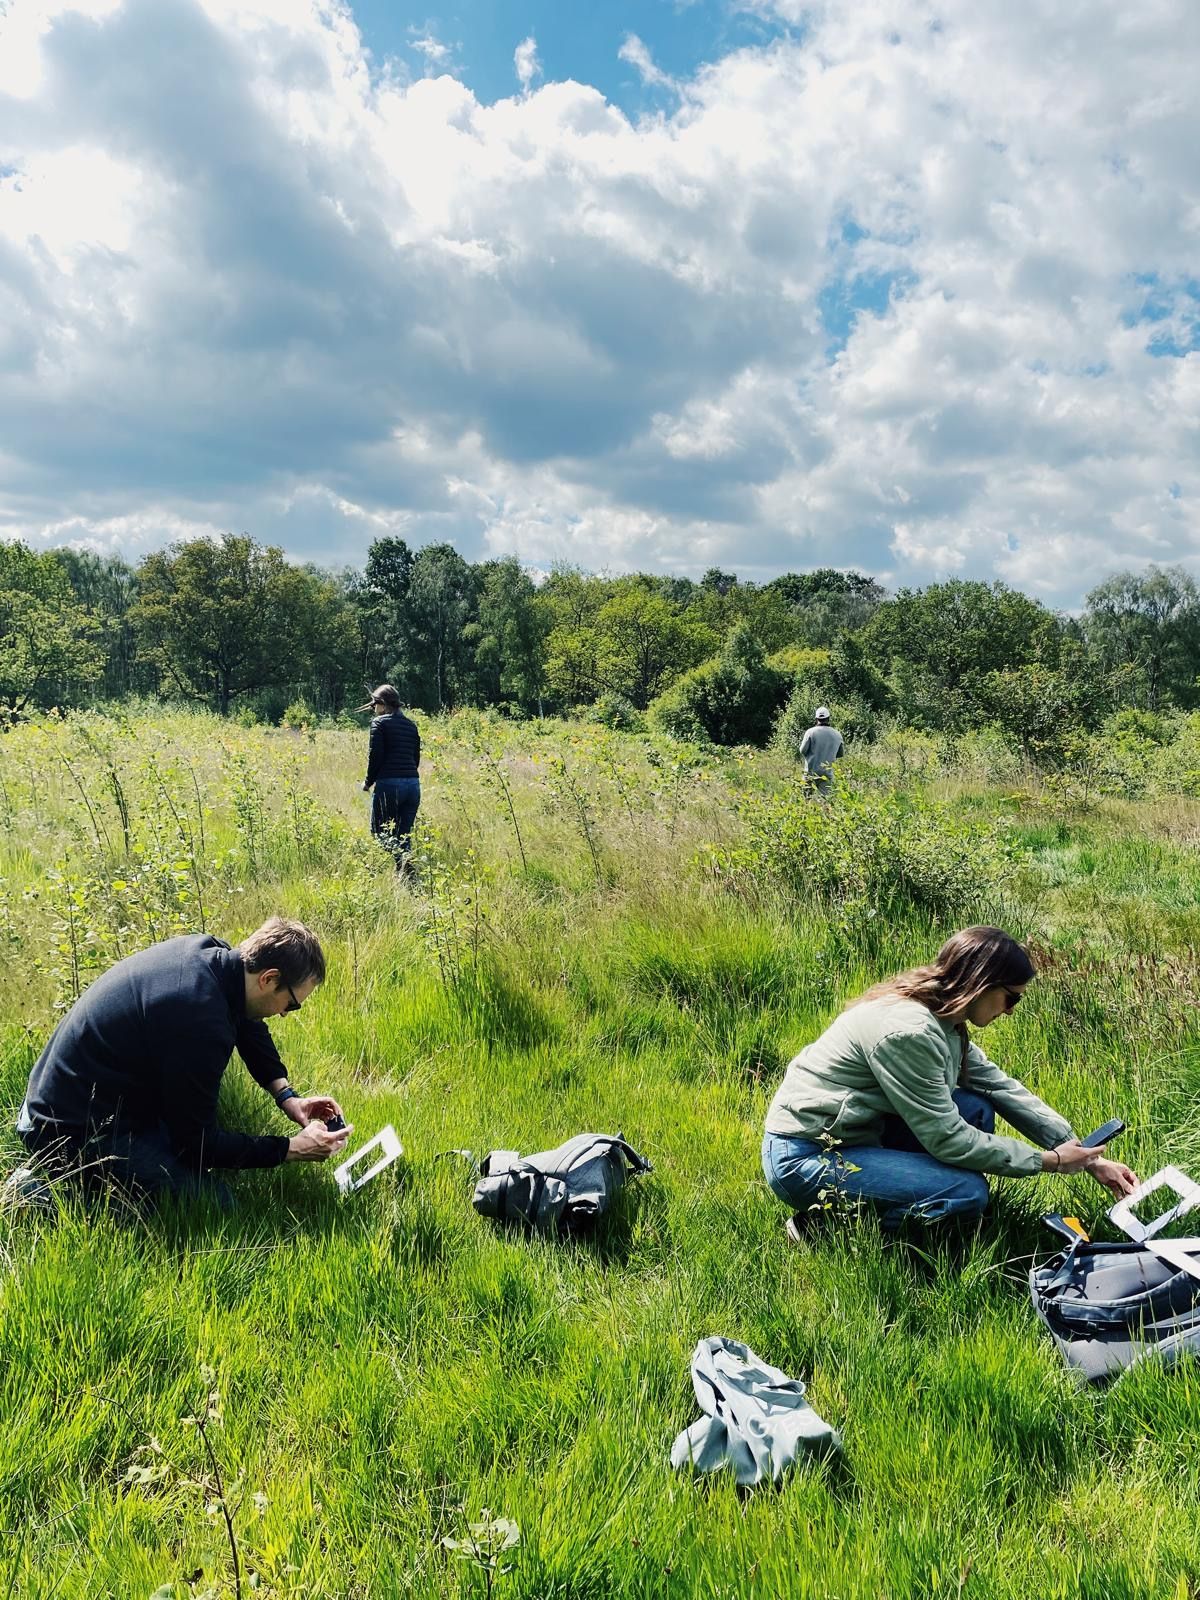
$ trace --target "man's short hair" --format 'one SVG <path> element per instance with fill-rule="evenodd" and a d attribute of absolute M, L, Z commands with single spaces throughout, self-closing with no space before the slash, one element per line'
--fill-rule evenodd
<path fill-rule="evenodd" d="M 319 985 L 325 978 L 325 959 L 317 936 L 303 923 L 274 915 L 240 943 L 238 948 L 247 971 L 254 973 L 278 968 L 280 984 L 297 986 L 313 978 Z"/>

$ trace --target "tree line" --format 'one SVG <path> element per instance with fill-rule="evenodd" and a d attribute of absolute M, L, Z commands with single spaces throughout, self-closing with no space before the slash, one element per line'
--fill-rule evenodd
<path fill-rule="evenodd" d="M 271 721 L 300 704 L 313 716 L 337 716 L 381 680 L 394 683 L 407 704 L 429 712 L 484 705 L 518 718 L 579 710 L 616 725 L 637 726 L 645 718 L 670 732 L 725 743 L 764 743 L 785 713 L 803 719 L 819 700 L 828 702 L 848 732 L 867 739 L 887 717 L 930 731 L 955 734 L 998 723 L 1031 754 L 1050 750 L 1067 729 L 1094 727 L 1115 709 L 1193 709 L 1200 700 L 1200 592 L 1190 574 L 1177 566 L 1117 574 L 1090 592 L 1081 615 L 1068 617 L 1001 583 L 958 580 L 888 594 L 869 575 L 824 568 L 756 584 L 714 567 L 699 580 L 644 574 L 610 577 L 561 566 L 537 583 L 513 556 L 470 564 L 448 543 L 413 549 L 395 536 L 374 541 L 363 569 L 293 565 L 281 550 L 243 535 L 180 542 L 137 563 L 66 548 L 36 553 L 20 543 L 0 544 L 0 704 L 10 717 L 52 705 L 71 706 L 149 695 L 201 703 L 226 716 L 242 708 Z"/>

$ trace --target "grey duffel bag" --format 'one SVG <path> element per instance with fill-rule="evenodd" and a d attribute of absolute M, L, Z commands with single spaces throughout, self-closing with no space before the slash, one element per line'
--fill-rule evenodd
<path fill-rule="evenodd" d="M 1186 1354 L 1200 1354 L 1200 1278 L 1160 1258 L 1147 1243 L 1096 1243 L 1080 1241 L 1030 1272 L 1030 1289 L 1035 1308 L 1051 1332 L 1068 1366 L 1087 1382 L 1114 1378 L 1147 1357 L 1169 1363 Z"/>
<path fill-rule="evenodd" d="M 523 1157 L 514 1151 L 493 1151 L 483 1159 L 472 1202 L 477 1212 L 486 1217 L 544 1232 L 586 1232 L 608 1208 L 628 1177 L 651 1171 L 651 1164 L 618 1134 L 582 1133 L 552 1150 Z"/>

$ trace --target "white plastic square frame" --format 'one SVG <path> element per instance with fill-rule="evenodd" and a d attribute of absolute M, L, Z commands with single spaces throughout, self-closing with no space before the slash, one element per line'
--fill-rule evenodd
<path fill-rule="evenodd" d="M 1110 1220 L 1135 1242 L 1141 1243 L 1153 1237 L 1177 1218 L 1200 1204 L 1200 1186 L 1177 1168 L 1169 1166 L 1162 1169 L 1137 1187 L 1131 1194 L 1112 1207 L 1108 1214 Z M 1146 1223 L 1133 1215 L 1133 1210 L 1145 1197 L 1162 1188 L 1170 1189 L 1178 1198 L 1177 1203 Z"/>
<path fill-rule="evenodd" d="M 1149 1249 L 1160 1258 L 1177 1269 L 1190 1273 L 1194 1277 L 1200 1278 L 1200 1237 L 1192 1237 L 1183 1239 L 1157 1240 L 1149 1244 Z"/>
<path fill-rule="evenodd" d="M 364 1145 L 335 1170 L 334 1177 L 340 1191 L 344 1196 L 360 1189 L 403 1154 L 401 1142 L 390 1124 L 384 1127 L 374 1138 Z M 383 1153 L 367 1170 L 356 1173 L 353 1169 L 359 1167 L 364 1157 L 378 1148 Z"/>

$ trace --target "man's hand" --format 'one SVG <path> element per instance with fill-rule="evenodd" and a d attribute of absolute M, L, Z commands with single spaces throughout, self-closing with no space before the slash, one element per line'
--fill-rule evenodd
<path fill-rule="evenodd" d="M 368 782 L 364 781 L 362 785 L 362 790 L 365 792 L 369 792 L 370 786 Z"/>
<path fill-rule="evenodd" d="M 286 1161 L 323 1161 L 343 1151 L 353 1127 L 330 1133 L 321 1120 L 314 1119 L 298 1134 L 290 1139 Z"/>
<path fill-rule="evenodd" d="M 304 1097 L 293 1097 L 284 1102 L 282 1109 L 288 1116 L 302 1128 L 315 1118 L 325 1121 L 334 1116 L 344 1116 L 340 1106 L 332 1097 L 321 1095 Z"/>
<path fill-rule="evenodd" d="M 1101 1157 L 1088 1165 L 1087 1169 L 1097 1181 L 1118 1199 L 1123 1199 L 1135 1189 L 1138 1181 L 1135 1173 L 1124 1164 Z"/>

